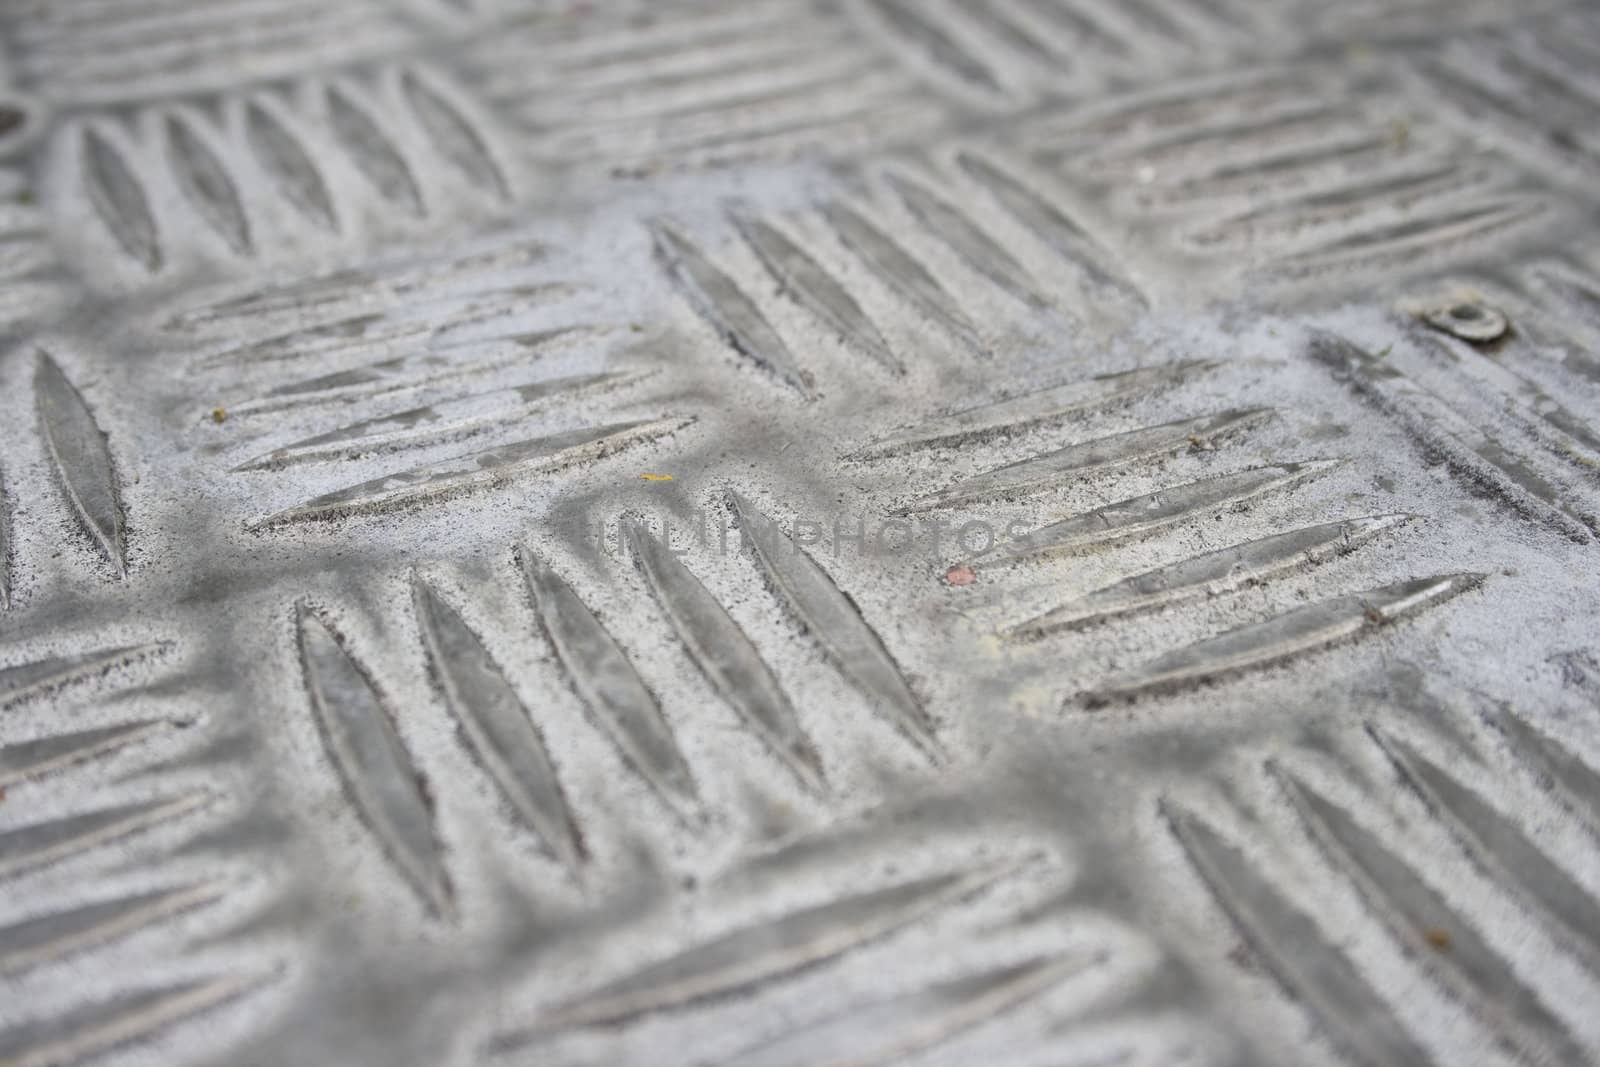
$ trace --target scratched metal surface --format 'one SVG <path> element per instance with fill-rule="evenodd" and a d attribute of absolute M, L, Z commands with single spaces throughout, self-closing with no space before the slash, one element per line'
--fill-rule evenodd
<path fill-rule="evenodd" d="M 1196 0 L 780 0 L 571 4 L 530 0 L 5 0 L 0 6 L 0 989 L 0 1064 L 836 1065 L 1581 1064 L 1600 1061 L 1600 519 L 1600 262 L 1595 261 L 1600 15 L 1578 4 Z"/>

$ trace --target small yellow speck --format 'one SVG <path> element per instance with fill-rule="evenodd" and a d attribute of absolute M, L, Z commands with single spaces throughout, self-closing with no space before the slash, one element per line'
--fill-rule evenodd
<path fill-rule="evenodd" d="M 674 476 L 670 474 L 662 474 L 643 473 L 639 476 L 643 480 L 654 482 L 659 482 L 672 481 Z"/>
<path fill-rule="evenodd" d="M 228 414 L 225 408 L 219 406 L 213 409 L 211 413 L 211 418 L 214 423 L 220 425 L 226 422 Z"/>

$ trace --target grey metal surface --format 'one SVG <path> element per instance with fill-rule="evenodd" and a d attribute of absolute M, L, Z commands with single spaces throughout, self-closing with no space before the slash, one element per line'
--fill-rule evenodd
<path fill-rule="evenodd" d="M 1580 4 L 1042 0 L 580 4 L 508 0 L 6 0 L 0 7 L 0 329 L 0 1064 L 1216 1064 L 1587 1064 L 1600 1058 L 1600 584 L 1596 583 L 1600 266 L 1595 260 L 1600 18 Z"/>

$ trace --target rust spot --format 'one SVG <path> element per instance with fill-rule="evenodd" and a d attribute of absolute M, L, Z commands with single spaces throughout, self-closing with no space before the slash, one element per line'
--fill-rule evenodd
<path fill-rule="evenodd" d="M 663 474 L 641 473 L 640 479 L 652 482 L 661 482 L 672 481 L 674 476 L 670 474 Z"/>
<path fill-rule="evenodd" d="M 944 575 L 944 579 L 947 584 L 954 587 L 963 587 L 973 585 L 977 580 L 977 574 L 973 568 L 964 564 L 951 567 Z"/>
<path fill-rule="evenodd" d="M 1385 616 L 1376 608 L 1367 604 L 1364 608 L 1364 615 L 1367 622 L 1374 625 L 1381 625 L 1385 620 Z"/>
<path fill-rule="evenodd" d="M 1425 940 L 1432 949 L 1439 952 L 1446 952 L 1450 950 L 1453 943 L 1453 939 L 1448 931 L 1439 927 L 1430 927 L 1424 933 Z"/>
<path fill-rule="evenodd" d="M 214 423 L 220 425 L 226 422 L 228 414 L 224 407 L 218 406 L 212 410 L 210 417 Z"/>
<path fill-rule="evenodd" d="M 1196 434 L 1189 434 L 1188 439 L 1192 451 L 1199 452 L 1207 452 L 1216 450 L 1216 446 L 1208 439 Z"/>

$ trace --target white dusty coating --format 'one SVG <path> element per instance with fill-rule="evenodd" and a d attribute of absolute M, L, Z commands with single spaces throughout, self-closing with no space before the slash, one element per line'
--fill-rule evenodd
<path fill-rule="evenodd" d="M 0 1064 L 966 1064 L 1568 1064 L 1600 1059 L 1600 584 L 1600 265 L 1591 256 L 1595 15 L 1554 5 L 1025 2 L 569 3 L 54 0 L 0 11 L 0 869 Z"/>

